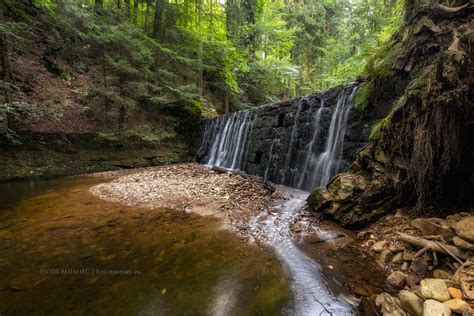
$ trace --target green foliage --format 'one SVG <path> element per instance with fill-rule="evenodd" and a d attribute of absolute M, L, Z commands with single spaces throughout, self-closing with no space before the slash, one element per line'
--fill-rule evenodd
<path fill-rule="evenodd" d="M 371 84 L 370 82 L 364 82 L 359 88 L 355 96 L 354 101 L 354 105 L 357 112 L 362 113 L 365 109 L 369 101 L 370 90 Z"/>
<path fill-rule="evenodd" d="M 259 105 L 352 81 L 364 71 L 379 76 L 389 72 L 393 58 L 393 43 L 389 42 L 390 36 L 400 23 L 403 1 L 357 0 L 332 1 L 274 0 L 254 0 L 138 1 L 120 1 L 104 0 L 102 5 L 94 5 L 94 1 L 60 0 L 33 0 L 33 6 L 47 15 L 53 33 L 57 32 L 60 48 L 55 54 L 70 63 L 74 68 L 89 71 L 94 80 L 88 90 L 88 114 L 109 125 L 114 119 L 121 129 L 130 117 L 143 108 L 151 115 L 178 118 L 198 118 L 210 103 L 220 112 L 229 101 L 231 111 Z M 0 36 L 17 37 L 25 23 L 1 22 Z M 367 103 L 369 87 L 365 84 L 356 96 L 356 107 L 362 111 Z M 22 14 L 28 15 L 28 1 L 20 0 Z M 384 42 L 386 48 L 373 53 Z M 7 0 L 9 6 L 13 6 L 12 0 Z"/>
<path fill-rule="evenodd" d="M 4 134 L 3 132 L 1 136 L 7 145 L 15 146 L 19 146 L 23 145 L 23 141 L 20 135 L 14 131 L 10 129 L 8 129 Z"/>
<path fill-rule="evenodd" d="M 381 129 L 389 123 L 390 117 L 391 116 L 388 116 L 374 124 L 371 128 L 369 136 L 369 140 L 372 141 L 376 140 L 379 137 Z"/>

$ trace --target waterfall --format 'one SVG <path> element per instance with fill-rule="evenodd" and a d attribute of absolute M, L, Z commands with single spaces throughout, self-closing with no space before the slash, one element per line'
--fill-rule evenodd
<path fill-rule="evenodd" d="M 300 98 L 283 105 L 276 104 L 233 113 L 233 114 L 206 120 L 202 135 L 202 142 L 199 152 L 204 164 L 235 170 L 239 169 L 260 176 L 265 180 L 306 191 L 310 191 L 318 186 L 327 184 L 332 176 L 340 171 L 344 163 L 344 140 L 348 131 L 347 124 L 353 105 L 357 86 L 353 84 L 340 87 L 337 94 L 328 91 L 324 93 Z"/>
<path fill-rule="evenodd" d="M 351 89 L 353 90 L 345 89 L 338 98 L 336 108 L 333 113 L 324 151 L 319 156 L 317 160 L 317 164 L 312 179 L 313 179 L 313 183 L 312 187 L 315 187 L 327 184 L 329 181 L 331 176 L 335 174 L 339 171 L 343 150 L 344 142 L 344 137 L 346 133 L 348 116 L 351 109 L 357 88 L 355 87 Z"/>
<path fill-rule="evenodd" d="M 202 145 L 198 152 L 202 152 L 207 153 L 203 161 L 207 165 L 231 169 L 239 169 L 243 166 L 246 149 L 249 141 L 249 136 L 254 118 L 253 113 L 247 110 L 216 118 L 207 121 L 204 128 Z"/>

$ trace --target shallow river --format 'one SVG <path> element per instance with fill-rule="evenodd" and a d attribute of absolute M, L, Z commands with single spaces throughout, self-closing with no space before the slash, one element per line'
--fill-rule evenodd
<path fill-rule="evenodd" d="M 314 259 L 322 250 L 317 248 L 299 247 L 281 230 L 286 228 L 282 225 L 275 227 L 273 221 L 282 221 L 303 203 L 300 196 L 281 206 L 281 213 L 255 219 L 254 229 L 262 230 L 268 246 L 257 243 L 247 243 L 230 232 L 222 229 L 217 219 L 163 209 L 129 207 L 101 200 L 89 192 L 89 187 L 105 180 L 86 177 L 78 177 L 44 181 L 21 182 L 0 185 L 0 315 L 289 315 L 352 314 L 357 312 L 350 304 L 352 296 L 345 283 L 344 269 L 324 269 L 327 264 Z M 376 285 L 365 286 L 368 292 Z M 353 257 L 344 259 L 350 263 Z"/>

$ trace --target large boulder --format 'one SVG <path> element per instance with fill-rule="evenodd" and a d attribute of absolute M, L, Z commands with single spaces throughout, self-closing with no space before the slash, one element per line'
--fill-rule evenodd
<path fill-rule="evenodd" d="M 420 282 L 420 294 L 426 299 L 433 299 L 442 302 L 448 301 L 451 297 L 445 282 L 441 279 L 425 279 Z"/>
<path fill-rule="evenodd" d="M 463 239 L 469 241 L 474 242 L 474 216 L 470 216 L 458 222 L 456 226 L 456 234 Z"/>
<path fill-rule="evenodd" d="M 308 203 L 314 207 L 314 211 L 319 212 L 323 210 L 334 200 L 333 197 L 325 187 L 319 187 L 311 193 L 308 197 L 307 199 Z"/>

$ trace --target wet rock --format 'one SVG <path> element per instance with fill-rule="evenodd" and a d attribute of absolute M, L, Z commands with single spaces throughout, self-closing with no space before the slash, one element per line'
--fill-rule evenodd
<path fill-rule="evenodd" d="M 313 191 L 308 197 L 307 200 L 309 204 L 309 205 L 313 206 L 313 208 L 315 212 L 319 212 L 329 205 L 333 200 L 333 198 L 331 194 L 325 187 L 319 187 Z"/>
<path fill-rule="evenodd" d="M 382 252 L 385 247 L 385 245 L 388 243 L 384 240 L 380 241 L 379 241 L 375 243 L 372 247 L 373 251 L 378 253 Z"/>
<path fill-rule="evenodd" d="M 391 273 L 386 280 L 386 284 L 391 288 L 396 289 L 401 289 L 405 286 L 406 282 L 407 275 L 405 273 L 398 271 L 394 271 L 396 272 Z"/>
<path fill-rule="evenodd" d="M 463 298 L 462 291 L 458 289 L 453 287 L 449 287 L 448 290 L 448 291 L 453 299 L 461 299 Z"/>
<path fill-rule="evenodd" d="M 379 308 L 383 316 L 403 316 L 407 315 L 401 308 L 397 302 L 390 294 L 386 293 L 382 293 L 378 295 L 377 296 L 375 302 L 377 307 Z"/>
<path fill-rule="evenodd" d="M 448 307 L 448 306 L 435 300 L 429 299 L 424 302 L 423 307 L 423 315 L 430 316 L 451 316 L 451 311 Z"/>
<path fill-rule="evenodd" d="M 406 290 L 402 290 L 399 294 L 399 297 L 401 305 L 408 311 L 409 311 L 410 315 L 421 316 L 423 313 L 423 300 L 415 294 L 412 292 Z"/>
<path fill-rule="evenodd" d="M 474 244 L 467 241 L 457 236 L 456 236 L 452 238 L 454 245 L 460 248 L 471 251 L 474 251 Z"/>
<path fill-rule="evenodd" d="M 470 305 L 466 302 L 460 299 L 452 299 L 444 303 L 451 311 L 452 312 L 461 314 L 465 312 L 469 312 L 471 310 Z"/>
<path fill-rule="evenodd" d="M 400 252 L 398 253 L 393 257 L 392 262 L 392 263 L 397 264 L 399 264 L 405 261 L 403 259 L 403 254 Z"/>
<path fill-rule="evenodd" d="M 20 275 L 13 278 L 10 283 L 10 288 L 17 291 L 21 291 L 26 290 L 32 288 L 41 282 L 41 276 L 37 274 L 30 273 L 26 273 L 21 275 Z"/>
<path fill-rule="evenodd" d="M 413 288 L 417 286 L 423 278 L 424 277 L 419 275 L 412 273 L 408 275 L 407 280 L 407 285 L 411 288 Z"/>
<path fill-rule="evenodd" d="M 425 279 L 420 282 L 420 293 L 424 298 L 429 299 L 433 299 L 442 302 L 448 301 L 451 297 L 448 291 L 448 289 L 444 281 L 439 279 Z"/>
<path fill-rule="evenodd" d="M 350 197 L 355 191 L 364 191 L 367 185 L 364 177 L 350 173 L 342 173 L 335 178 L 331 183 L 330 187 L 330 191 L 332 195 L 336 201 L 343 201 Z"/>
<path fill-rule="evenodd" d="M 410 272 L 423 276 L 427 274 L 426 273 L 428 269 L 428 265 L 426 261 L 423 258 L 419 257 L 418 257 L 411 262 L 410 268 Z"/>
<path fill-rule="evenodd" d="M 474 242 L 474 216 L 470 216 L 468 217 L 463 219 L 457 223 L 456 228 L 456 234 L 463 239 L 472 242 Z"/>

